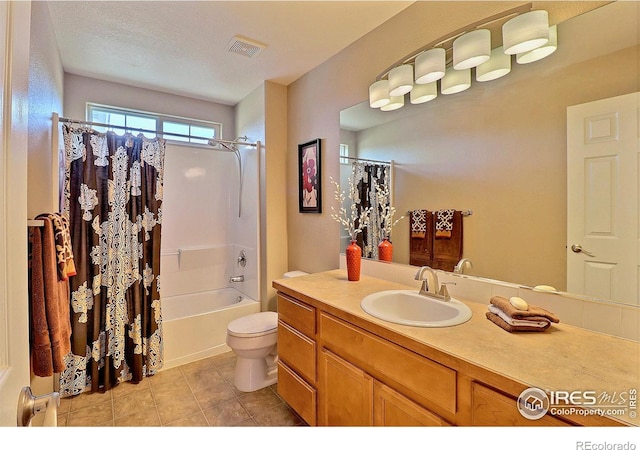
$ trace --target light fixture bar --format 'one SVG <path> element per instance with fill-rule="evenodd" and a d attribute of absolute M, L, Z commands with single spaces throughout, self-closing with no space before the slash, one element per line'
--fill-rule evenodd
<path fill-rule="evenodd" d="M 449 50 L 452 45 L 453 40 L 466 32 L 477 29 L 491 23 L 509 18 L 509 17 L 522 14 L 531 11 L 533 3 L 527 3 L 493 15 L 463 27 L 445 35 L 421 47 L 415 51 L 398 60 L 379 74 L 375 80 L 380 80 L 387 76 L 392 69 L 400 65 L 413 62 L 418 55 L 429 49 L 436 47 L 442 47 Z"/>

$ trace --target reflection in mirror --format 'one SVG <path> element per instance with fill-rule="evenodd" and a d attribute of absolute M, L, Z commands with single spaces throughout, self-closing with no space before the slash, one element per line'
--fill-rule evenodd
<path fill-rule="evenodd" d="M 601 164 L 592 164 L 589 169 L 607 175 L 594 185 L 610 190 L 595 196 L 606 197 L 617 189 L 626 194 L 596 208 L 621 208 L 617 202 L 625 199 L 634 210 L 600 222 L 595 232 L 602 234 L 605 225 L 611 227 L 604 241 L 614 242 L 623 221 L 633 220 L 634 244 L 623 247 L 632 267 L 633 277 L 615 281 L 616 263 L 571 250 L 573 243 L 592 251 L 581 239 L 568 242 L 568 221 L 575 212 L 568 209 L 568 141 L 567 114 L 571 107 L 640 91 L 640 29 L 640 5 L 636 2 L 614 2 L 558 24 L 558 50 L 548 58 L 523 66 L 515 63 L 509 76 L 489 82 L 477 83 L 463 93 L 439 97 L 424 105 L 408 105 L 392 113 L 372 110 L 366 101 L 341 113 L 342 142 L 348 142 L 353 157 L 380 160 L 394 160 L 394 205 L 398 211 L 454 209 L 474 211 L 464 222 L 463 256 L 473 262 L 473 268 L 466 267 L 465 273 L 527 286 L 550 285 L 561 291 L 568 290 L 567 277 L 576 263 L 584 279 L 570 290 L 574 293 L 627 304 L 638 305 L 638 164 L 625 164 L 625 170 L 633 168 L 633 185 L 619 188 L 612 175 L 622 168 L 610 158 Z M 393 229 L 394 262 L 409 264 L 410 235 L 408 220 Z M 595 120 L 587 131 L 598 133 L 616 126 L 611 122 Z M 630 146 L 635 156 L 639 150 L 637 128 Z M 597 117 L 609 117 L 619 112 L 606 110 L 592 113 Z M 632 287 L 623 294 L 621 283 Z M 637 116 L 628 123 L 639 126 Z M 597 286 L 602 280 L 608 283 L 604 288 Z"/>

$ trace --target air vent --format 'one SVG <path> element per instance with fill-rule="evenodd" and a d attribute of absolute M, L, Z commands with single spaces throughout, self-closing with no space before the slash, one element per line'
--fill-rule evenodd
<path fill-rule="evenodd" d="M 249 57 L 254 57 L 261 53 L 266 47 L 266 45 L 240 36 L 234 36 L 232 40 L 229 43 L 226 48 L 229 52 L 238 54 L 243 55 Z"/>

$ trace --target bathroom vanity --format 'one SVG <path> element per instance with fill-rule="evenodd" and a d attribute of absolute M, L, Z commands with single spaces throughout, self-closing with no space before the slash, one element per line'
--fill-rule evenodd
<path fill-rule="evenodd" d="M 624 406 L 632 408 L 628 394 L 639 387 L 640 344 L 635 342 L 556 323 L 547 332 L 511 334 L 496 326 L 484 317 L 488 305 L 465 301 L 474 314 L 470 320 L 457 326 L 437 328 L 425 328 L 394 324 L 372 317 L 362 310 L 360 303 L 364 297 L 375 292 L 413 287 L 365 276 L 357 282 L 349 282 L 345 270 L 334 270 L 290 279 L 274 280 L 273 285 L 278 292 L 278 393 L 309 425 L 330 426 L 406 425 L 423 426 L 535 426 L 580 425 L 593 426 L 640 425 L 630 408 L 622 417 L 584 413 L 589 406 L 567 405 L 558 415 L 549 412 L 540 419 L 530 420 L 519 413 L 516 399 L 527 388 L 536 387 L 549 392 L 556 391 L 608 393 L 610 402 L 626 399 Z"/>

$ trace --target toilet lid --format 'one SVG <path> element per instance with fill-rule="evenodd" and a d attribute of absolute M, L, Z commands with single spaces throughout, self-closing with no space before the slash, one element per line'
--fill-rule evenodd
<path fill-rule="evenodd" d="M 269 311 L 263 312 L 251 314 L 241 317 L 230 322 L 227 329 L 229 334 L 236 336 L 258 336 L 270 333 L 276 331 L 278 320 L 278 314 L 274 312 Z"/>

